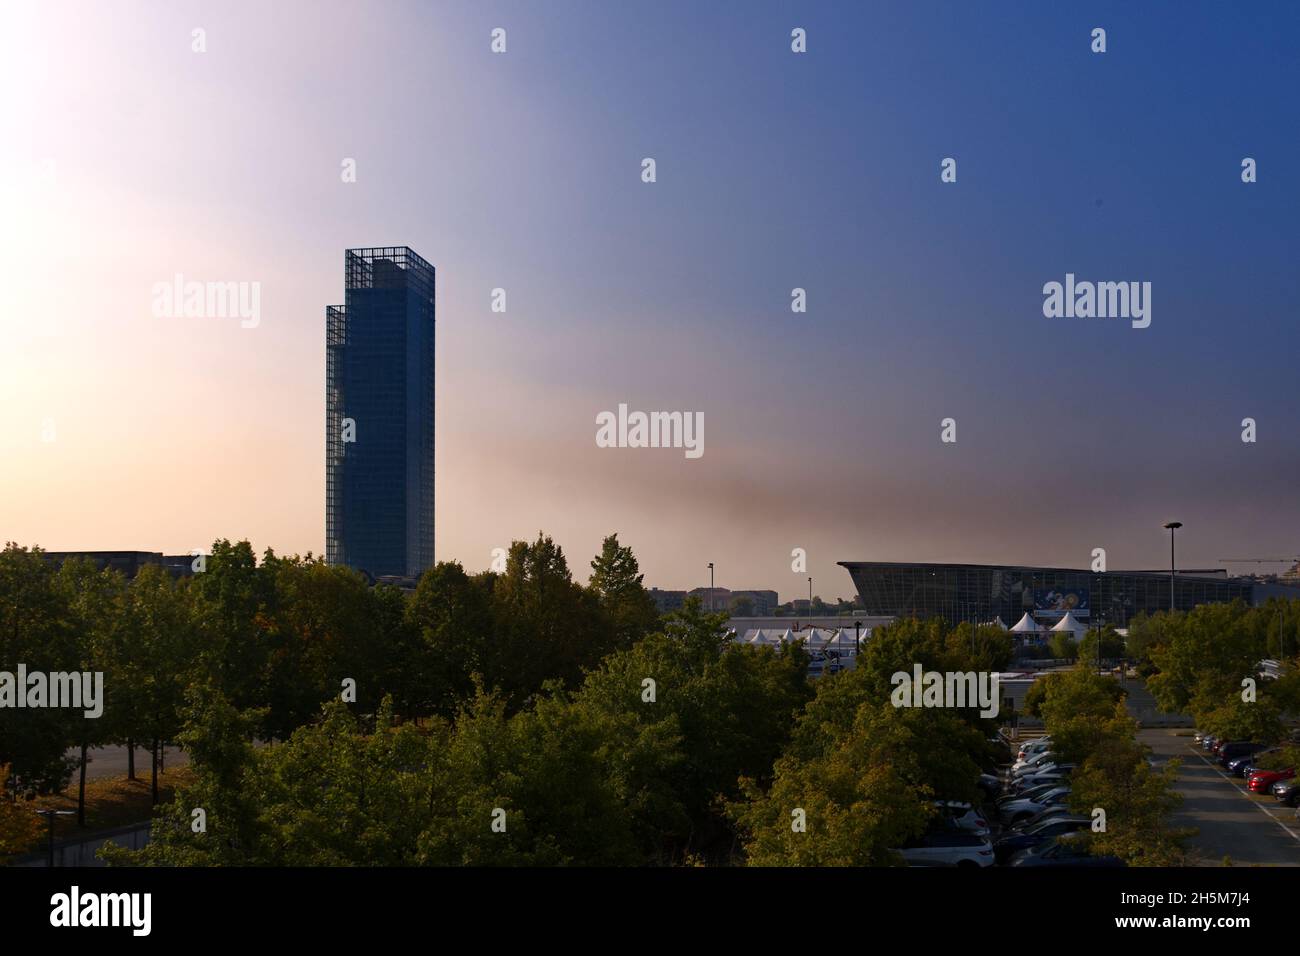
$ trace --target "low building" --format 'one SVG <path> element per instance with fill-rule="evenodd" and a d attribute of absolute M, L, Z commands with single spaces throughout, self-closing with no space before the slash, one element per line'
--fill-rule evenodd
<path fill-rule="evenodd" d="M 648 592 L 658 611 L 662 614 L 678 610 L 684 605 L 687 595 L 687 591 L 667 590 L 656 588 L 649 588 Z"/>
<path fill-rule="evenodd" d="M 778 605 L 777 591 L 760 589 L 742 590 L 732 590 L 722 587 L 698 587 L 689 591 L 669 590 L 650 588 L 648 592 L 660 613 L 666 613 L 680 609 L 688 598 L 698 598 L 704 610 L 716 612 L 730 612 L 735 601 L 748 601 L 750 614 L 763 616 L 773 614 Z"/>
<path fill-rule="evenodd" d="M 128 551 L 77 551 L 67 552 L 43 551 L 43 557 L 60 567 L 69 558 L 87 558 L 94 562 L 99 569 L 110 568 L 119 571 L 129 578 L 134 578 L 141 568 L 149 564 L 160 565 L 175 577 L 187 576 L 193 573 L 194 555 L 168 555 L 158 552 Z"/>

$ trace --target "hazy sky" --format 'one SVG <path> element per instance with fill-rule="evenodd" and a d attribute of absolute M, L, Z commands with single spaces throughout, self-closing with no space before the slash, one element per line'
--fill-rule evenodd
<path fill-rule="evenodd" d="M 1300 398 L 1297 393 L 1300 5 L 1199 3 L 355 3 L 43 3 L 7 5 L 0 45 L 0 416 L 0 537 L 53 549 L 194 550 L 223 535 L 288 553 L 324 550 L 324 306 L 342 302 L 344 248 L 408 244 L 437 267 L 437 555 L 482 570 L 493 548 L 544 529 L 562 545 L 581 580 L 602 536 L 613 530 L 638 553 L 648 584 L 675 588 L 705 585 L 714 560 L 720 586 L 776 588 L 785 600 L 807 592 L 789 553 L 802 546 L 822 597 L 853 593 L 839 560 L 935 560 L 1087 566 L 1093 547 L 1106 547 L 1111 568 L 1165 566 L 1165 520 L 1180 519 L 1179 565 L 1213 567 L 1221 557 L 1292 555 L 1299 550 Z M 1070 272 L 1082 280 L 1152 282 L 1152 322 L 1044 317 L 1042 285 Z M 703 412 L 705 451 L 597 448 L 595 416 L 618 407 Z M 151 287 L 180 273 L 187 279 L 260 283 L 261 320 L 154 317 Z M 808 313 L 791 313 L 791 288 L 807 289 Z M 1241 182 L 1242 157 L 1258 160 L 1258 183 Z M 807 54 L 790 52 L 792 28 L 807 29 Z M 507 29 L 507 53 L 490 52 L 492 28 Z M 957 443 L 940 442 L 942 418 L 957 419 Z M 940 183 L 943 158 L 957 159 L 957 183 Z M 1258 442 L 1241 442 L 1242 418 L 1258 420 Z M 489 310 L 494 286 L 507 289 L 507 313 Z M 1089 50 L 1095 26 L 1107 29 L 1107 53 Z M 642 158 L 656 159 L 658 182 L 641 182 Z M 343 159 L 356 159 L 357 182 L 342 182 Z M 194 28 L 205 30 L 206 53 L 192 52 Z"/>

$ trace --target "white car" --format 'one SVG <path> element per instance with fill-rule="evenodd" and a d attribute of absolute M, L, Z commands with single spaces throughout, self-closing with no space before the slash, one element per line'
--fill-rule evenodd
<path fill-rule="evenodd" d="M 1027 770 L 1041 765 L 1054 760 L 1056 756 L 1053 752 L 1047 749 L 1043 749 L 1018 761 L 1013 765 L 1012 770 L 1013 775 L 1021 773 Z"/>
<path fill-rule="evenodd" d="M 987 837 L 958 830 L 938 829 L 926 833 L 897 850 L 909 866 L 953 866 L 965 868 L 992 866 L 994 861 L 992 844 Z"/>
<path fill-rule="evenodd" d="M 1051 744 L 1051 737 L 1044 736 L 1027 742 L 1020 748 L 1017 754 L 1017 760 L 1022 760 L 1029 756 L 1039 753 L 1050 748 Z"/>

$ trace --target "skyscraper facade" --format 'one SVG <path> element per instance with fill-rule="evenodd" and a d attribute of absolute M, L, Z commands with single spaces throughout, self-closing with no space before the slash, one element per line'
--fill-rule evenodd
<path fill-rule="evenodd" d="M 326 474 L 326 561 L 362 570 L 375 577 L 390 575 L 416 577 L 433 564 L 434 532 L 434 382 L 435 268 L 407 247 L 354 248 L 345 251 L 345 305 L 327 307 Z"/>

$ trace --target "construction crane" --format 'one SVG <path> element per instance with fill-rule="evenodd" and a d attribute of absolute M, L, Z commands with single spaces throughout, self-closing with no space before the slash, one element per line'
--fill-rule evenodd
<path fill-rule="evenodd" d="M 1220 563 L 1283 563 L 1300 561 L 1300 556 L 1291 556 L 1293 557 L 1271 558 L 1228 559 L 1218 559 Z"/>
<path fill-rule="evenodd" d="M 1219 559 L 1219 563 L 1223 564 L 1236 563 L 1249 563 L 1262 564 L 1267 563 L 1288 564 L 1292 566 L 1277 576 L 1287 583 L 1293 580 L 1300 580 L 1300 555 L 1291 557 L 1265 558 Z"/>

